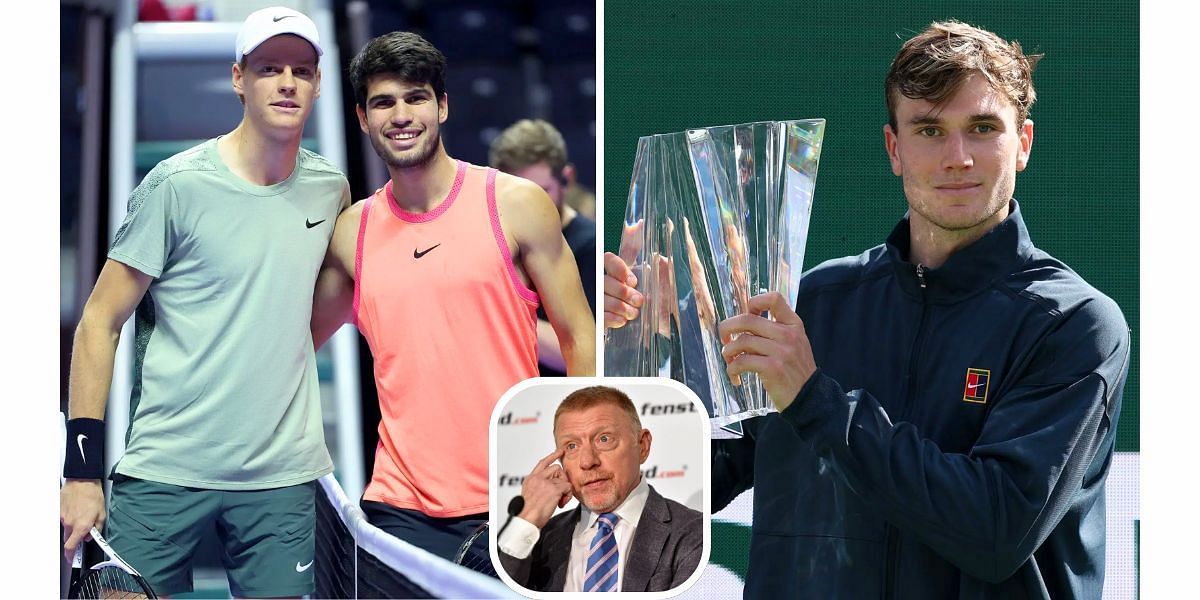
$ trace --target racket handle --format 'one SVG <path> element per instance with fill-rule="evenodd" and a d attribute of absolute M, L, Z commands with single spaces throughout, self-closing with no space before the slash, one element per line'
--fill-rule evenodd
<path fill-rule="evenodd" d="M 83 560 L 85 544 L 83 540 L 81 540 L 76 549 L 72 563 L 72 569 L 81 569 L 83 564 Z"/>

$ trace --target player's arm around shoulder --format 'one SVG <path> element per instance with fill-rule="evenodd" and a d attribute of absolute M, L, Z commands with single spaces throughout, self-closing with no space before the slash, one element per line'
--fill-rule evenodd
<path fill-rule="evenodd" d="M 585 296 L 574 258 L 562 234 L 559 214 L 549 197 L 539 186 L 521 178 L 500 173 L 496 182 L 497 205 L 502 227 L 515 241 L 518 247 L 517 257 L 538 293 L 549 320 L 557 335 L 569 376 L 593 376 L 595 372 L 595 323 Z"/>
<path fill-rule="evenodd" d="M 90 421 L 96 429 L 88 429 L 92 436 L 76 436 L 81 457 L 68 456 L 68 471 L 72 471 L 71 458 L 79 458 L 85 466 L 90 456 L 94 465 L 99 464 L 103 446 L 103 431 L 103 421 L 121 329 L 145 294 L 153 279 L 150 275 L 110 258 L 102 269 L 96 284 L 84 307 L 74 338 L 69 378 L 69 419 Z M 93 526 L 102 526 L 106 518 L 101 480 L 94 473 L 84 476 L 65 472 L 66 480 L 60 493 L 60 521 L 65 527 L 64 552 L 69 558 Z M 67 421 L 69 433 L 80 422 Z M 68 453 L 72 450 L 72 436 L 68 435 Z"/>
<path fill-rule="evenodd" d="M 353 307 L 355 264 L 359 228 L 364 202 L 358 202 L 351 205 L 340 213 L 315 287 L 311 325 L 314 347 L 319 348 L 345 323 L 353 321 Z"/>

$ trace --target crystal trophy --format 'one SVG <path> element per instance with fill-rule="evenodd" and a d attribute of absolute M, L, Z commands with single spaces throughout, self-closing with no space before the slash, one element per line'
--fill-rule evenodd
<path fill-rule="evenodd" d="M 795 299 L 803 261 L 825 120 L 811 119 L 709 127 L 639 138 L 618 254 L 637 276 L 637 288 L 645 300 L 638 317 L 621 328 L 605 330 L 605 374 L 609 376 L 664 376 L 684 383 L 704 401 L 716 434 L 741 436 L 740 421 L 775 410 L 757 377 L 751 373 L 736 384 L 727 376 L 717 325 L 725 319 L 746 312 L 750 296 L 775 290 L 791 302 Z"/>

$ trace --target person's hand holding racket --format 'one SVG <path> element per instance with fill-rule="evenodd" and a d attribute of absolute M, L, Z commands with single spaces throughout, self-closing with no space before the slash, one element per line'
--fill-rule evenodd
<path fill-rule="evenodd" d="M 101 480 L 92 479 L 67 479 L 63 484 L 60 493 L 60 521 L 64 527 L 64 556 L 70 561 L 75 554 L 77 547 L 90 537 L 89 533 L 92 528 L 102 529 L 107 516 Z"/>
<path fill-rule="evenodd" d="M 113 550 L 98 530 L 93 527 L 88 534 L 90 538 L 103 552 L 106 559 L 89 567 L 84 567 L 82 544 L 74 562 L 71 585 L 67 598 L 72 599 L 92 600 L 121 598 L 138 599 L 156 599 L 157 595 L 141 574 Z"/>
<path fill-rule="evenodd" d="M 564 455 L 563 449 L 556 449 L 553 453 L 541 459 L 522 483 L 522 496 L 525 501 L 525 506 L 517 516 L 540 529 L 544 527 L 556 509 L 565 506 L 572 496 L 571 487 L 561 466 L 555 462 Z"/>

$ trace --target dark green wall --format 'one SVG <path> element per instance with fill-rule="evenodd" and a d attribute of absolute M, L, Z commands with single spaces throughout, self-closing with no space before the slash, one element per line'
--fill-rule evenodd
<path fill-rule="evenodd" d="M 610 0 L 604 4 L 604 120 L 605 248 L 615 250 L 623 215 L 637 137 L 695 127 L 756 121 L 822 117 L 828 120 L 815 197 L 806 268 L 830 258 L 856 253 L 880 243 L 906 208 L 899 179 L 891 174 L 883 148 L 882 127 L 887 119 L 881 83 L 900 44 L 934 20 L 954 18 L 992 30 L 1030 51 L 1046 54 L 1034 75 L 1038 99 L 1032 111 L 1036 134 L 1029 168 L 1018 176 L 1016 194 L 1036 245 L 1070 265 L 1094 286 L 1117 301 L 1133 331 L 1133 358 L 1118 431 L 1118 451 L 1137 451 L 1140 446 L 1138 419 L 1139 208 L 1138 203 L 1138 4 L 1130 2 L 899 2 L 894 6 L 758 1 L 716 2 L 665 0 L 631 2 Z"/>

